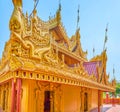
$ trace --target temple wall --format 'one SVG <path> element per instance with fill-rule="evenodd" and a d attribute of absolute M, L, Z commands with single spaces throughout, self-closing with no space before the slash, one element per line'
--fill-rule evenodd
<path fill-rule="evenodd" d="M 43 82 L 32 80 L 24 80 L 23 78 L 22 83 L 22 87 L 21 104 L 21 112 L 44 112 L 44 92 L 47 91 L 54 91 L 54 108 L 54 112 L 60 112 L 58 111 L 65 112 L 83 112 L 85 107 L 84 106 L 84 97 L 85 93 L 88 93 L 88 101 L 87 99 L 88 105 L 88 111 L 94 108 L 98 107 L 98 90 L 97 90 L 74 86 L 64 85 L 60 85 L 61 89 L 58 89 L 58 84 L 54 83 L 53 82 L 51 86 L 51 83 L 47 82 Z M 52 112 L 53 110 L 51 111 Z"/>
<path fill-rule="evenodd" d="M 63 108 L 62 112 L 80 112 L 80 87 L 71 86 L 65 85 L 63 85 L 62 89 L 63 87 L 63 99 L 62 100 Z"/>
<path fill-rule="evenodd" d="M 28 112 L 28 102 L 29 88 L 29 81 L 27 80 L 22 80 L 22 86 L 21 99 L 21 112 Z"/>
<path fill-rule="evenodd" d="M 87 99 L 88 105 L 88 111 L 90 111 L 90 110 L 98 107 L 98 90 L 81 87 L 65 85 L 61 85 L 56 83 L 42 82 L 34 80 L 32 80 L 22 79 L 21 96 L 21 107 L 20 111 L 23 112 L 44 112 L 44 99 L 45 91 L 54 91 L 54 98 L 53 96 L 54 104 L 54 109 L 50 111 L 53 112 L 60 112 L 58 111 L 65 112 L 83 112 L 85 107 L 84 108 L 85 104 L 85 93 L 88 93 L 88 101 Z M 11 98 L 12 86 L 12 82 L 10 81 L 6 84 L 2 84 L 4 85 L 0 86 L 0 106 L 5 108 L 6 111 L 10 111 L 11 109 Z M 7 93 L 6 96 L 6 100 L 3 100 L 3 92 L 5 89 Z M 18 82 L 14 83 L 17 84 L 17 83 Z M 5 101 L 5 105 L 4 103 Z M 99 99 L 100 101 L 100 98 Z"/>
<path fill-rule="evenodd" d="M 0 85 L 0 106 L 1 110 L 3 110 L 7 112 L 9 112 L 11 107 L 11 81 L 4 83 Z"/>
<path fill-rule="evenodd" d="M 92 101 L 91 105 L 91 109 L 98 107 L 98 90 L 92 89 L 92 94 L 91 101 Z"/>
<path fill-rule="evenodd" d="M 28 106 L 29 107 L 31 108 L 28 108 L 28 112 L 36 112 L 35 107 L 36 107 L 35 104 L 36 106 L 35 99 L 36 99 L 35 90 L 36 89 L 35 86 L 35 80 L 30 80 L 29 83 L 29 96 L 28 103 L 29 101 Z M 39 112 L 39 111 L 38 110 L 38 112 Z"/>

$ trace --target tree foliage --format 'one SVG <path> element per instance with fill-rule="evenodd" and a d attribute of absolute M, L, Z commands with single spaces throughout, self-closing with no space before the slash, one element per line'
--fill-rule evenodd
<path fill-rule="evenodd" d="M 116 86 L 116 93 L 115 91 L 116 95 L 120 95 L 120 83 L 117 83 Z"/>

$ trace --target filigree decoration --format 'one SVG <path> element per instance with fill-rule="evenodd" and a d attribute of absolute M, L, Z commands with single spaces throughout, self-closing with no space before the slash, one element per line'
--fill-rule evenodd
<path fill-rule="evenodd" d="M 22 57 L 26 58 L 27 56 L 27 58 L 30 57 L 30 50 L 28 49 L 24 49 L 26 48 L 21 47 L 21 57 Z"/>
<path fill-rule="evenodd" d="M 50 43 L 50 39 L 49 35 L 46 35 L 43 37 L 36 34 L 32 34 L 34 35 L 28 39 L 36 46 L 40 46 L 38 47 L 43 48 L 49 45 Z"/>
<path fill-rule="evenodd" d="M 21 32 L 22 24 L 22 1 L 20 0 L 13 0 L 14 8 L 14 10 L 10 20 L 9 26 L 10 30 L 14 32 L 19 33 Z"/>
<path fill-rule="evenodd" d="M 28 60 L 24 62 L 24 66 L 23 67 L 27 69 L 34 70 L 35 68 L 35 64 L 31 61 Z"/>
<path fill-rule="evenodd" d="M 16 56 L 20 56 L 21 50 L 21 46 L 20 42 L 17 42 L 13 41 L 11 45 L 11 54 Z"/>
<path fill-rule="evenodd" d="M 19 61 L 21 60 L 17 59 L 19 58 L 14 55 L 11 55 L 11 58 L 9 64 L 10 70 L 14 71 L 15 70 L 21 67 L 22 66 L 22 62 Z"/>
<path fill-rule="evenodd" d="M 94 81 L 97 81 L 97 79 L 93 73 L 91 76 L 90 74 L 90 79 Z"/>
<path fill-rule="evenodd" d="M 49 63 L 51 65 L 57 65 L 58 63 L 58 55 L 54 50 L 52 47 L 51 48 L 48 52 L 43 55 L 43 61 Z"/>

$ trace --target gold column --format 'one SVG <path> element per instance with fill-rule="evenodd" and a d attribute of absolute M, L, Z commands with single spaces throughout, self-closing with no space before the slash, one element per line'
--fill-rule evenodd
<path fill-rule="evenodd" d="M 50 91 L 50 112 L 54 112 L 54 92 L 52 91 Z"/>
<path fill-rule="evenodd" d="M 92 92 L 90 88 L 88 91 L 88 112 L 89 112 L 91 108 L 91 102 L 92 104 L 91 100 L 91 97 L 92 93 L 90 92 Z"/>
<path fill-rule="evenodd" d="M 36 111 L 34 112 L 44 112 L 44 86 L 42 86 L 41 82 L 36 81 L 37 89 L 36 87 L 35 94 L 35 103 L 36 101 L 35 105 L 35 109 Z"/>
<path fill-rule="evenodd" d="M 61 107 L 62 109 L 61 104 L 62 98 L 62 94 L 61 85 L 55 85 L 58 87 L 55 87 L 54 91 L 55 91 L 54 104 L 54 111 L 57 112 L 62 112 Z"/>
<path fill-rule="evenodd" d="M 0 86 L 0 109 L 1 107 L 1 84 Z"/>
<path fill-rule="evenodd" d="M 103 104 L 103 92 L 101 90 L 99 94 L 100 94 L 100 106 L 104 105 Z"/>
<path fill-rule="evenodd" d="M 4 87 L 3 86 L 5 85 L 1 85 L 1 107 L 3 110 L 3 91 Z"/>
<path fill-rule="evenodd" d="M 41 101 L 40 105 L 40 109 L 41 111 L 39 112 L 44 112 L 44 89 L 42 89 L 41 94 L 40 101 Z"/>
<path fill-rule="evenodd" d="M 80 112 L 84 112 L 84 88 L 82 88 L 81 95 L 82 99 L 81 97 L 82 100 L 81 101 L 82 104 L 80 105 L 82 106 Z"/>
<path fill-rule="evenodd" d="M 11 81 L 9 82 L 8 93 L 8 112 L 10 112 L 11 100 Z"/>
<path fill-rule="evenodd" d="M 53 88 L 54 86 L 51 82 L 50 85 L 50 112 L 54 112 L 54 93 Z"/>
<path fill-rule="evenodd" d="M 29 112 L 29 96 L 30 98 L 29 93 L 29 84 L 30 84 L 29 80 L 24 80 L 23 78 L 22 83 L 22 91 L 21 98 L 22 96 L 21 101 L 21 112 Z"/>
<path fill-rule="evenodd" d="M 7 82 L 6 86 L 6 90 L 5 88 L 6 94 L 5 105 L 6 105 L 5 108 L 6 106 L 5 110 L 8 112 L 8 102 L 9 90 L 9 84 Z"/>

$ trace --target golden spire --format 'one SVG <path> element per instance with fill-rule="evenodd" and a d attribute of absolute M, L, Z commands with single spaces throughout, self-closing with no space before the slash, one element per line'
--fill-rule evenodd
<path fill-rule="evenodd" d="M 61 19 L 61 0 L 59 0 L 59 7 L 56 13 L 56 18 L 58 22 L 59 23 Z"/>

